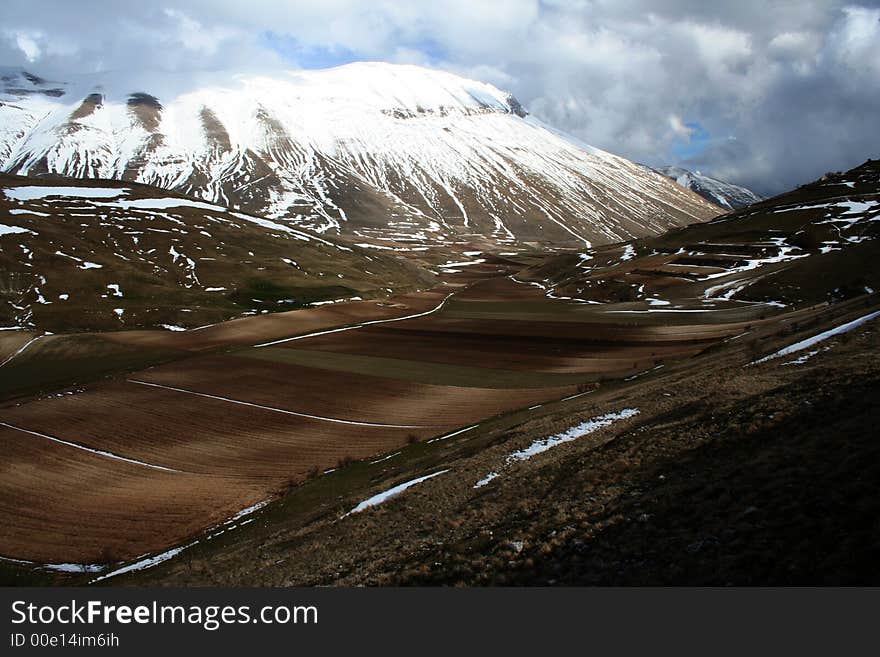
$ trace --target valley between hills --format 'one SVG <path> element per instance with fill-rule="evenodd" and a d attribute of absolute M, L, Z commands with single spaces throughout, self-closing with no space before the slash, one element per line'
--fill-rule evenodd
<path fill-rule="evenodd" d="M 172 193 L 121 182 L 4 177 L 4 311 L 15 329 L 0 332 L 0 431 L 5 457 L 0 485 L 0 574 L 10 584 L 250 585 L 445 584 L 836 584 L 877 581 L 877 415 L 880 270 L 876 268 L 880 214 L 880 163 L 873 161 L 730 213 L 626 241 L 544 247 L 514 241 L 495 245 L 482 233 L 393 253 Z M 286 290 L 237 277 L 250 257 L 285 272 Z M 95 247 L 123 239 L 130 210 L 144 213 L 133 230 L 156 229 L 119 252 Z M 341 266 L 333 286 L 315 278 L 324 260 Z M 81 214 L 80 231 L 56 227 Z M 263 281 L 283 278 L 267 268 Z"/>

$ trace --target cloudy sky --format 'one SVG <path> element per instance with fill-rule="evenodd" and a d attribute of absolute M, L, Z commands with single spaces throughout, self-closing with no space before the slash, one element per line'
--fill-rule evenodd
<path fill-rule="evenodd" d="M 532 113 L 594 145 L 647 164 L 679 164 L 771 194 L 810 180 L 829 170 L 847 169 L 880 152 L 880 3 L 793 0 L 709 2 L 689 0 L 442 0 L 398 2 L 387 0 L 199 0 L 140 3 L 111 0 L 3 0 L 0 9 L 0 65 L 24 67 L 47 77 L 117 69 L 129 72 L 317 68 L 361 60 L 379 60 L 427 65 L 486 81 L 513 92 Z"/>

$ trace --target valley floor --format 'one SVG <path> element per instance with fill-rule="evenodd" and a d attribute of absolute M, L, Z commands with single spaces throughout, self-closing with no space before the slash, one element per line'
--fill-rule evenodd
<path fill-rule="evenodd" d="M 304 585 L 660 584 L 761 585 L 877 584 L 880 580 L 880 502 L 875 494 L 880 480 L 880 446 L 876 438 L 880 384 L 880 325 L 877 320 L 822 345 L 829 348 L 800 364 L 794 355 L 745 368 L 738 355 L 702 358 L 691 367 L 578 400 L 537 417 L 500 423 L 477 436 L 453 438 L 430 454 L 421 449 L 400 469 L 450 470 L 373 509 L 340 520 L 338 499 L 311 511 L 308 523 L 295 496 L 268 512 L 234 539 L 198 550 L 129 581 L 137 584 Z M 628 407 L 640 413 L 522 463 L 505 464 L 505 455 L 572 422 Z M 474 488 L 488 472 L 500 472 L 490 483 Z M 373 478 L 393 477 L 391 469 Z"/>
<path fill-rule="evenodd" d="M 7 403 L 0 411 L 3 444 L 12 445 L 3 475 L 3 556 L 38 564 L 0 563 L 4 581 L 85 583 L 109 575 L 111 584 L 240 585 L 462 584 L 705 584 L 865 583 L 877 581 L 878 511 L 875 491 L 880 478 L 874 427 L 880 371 L 878 320 L 866 321 L 807 349 L 755 363 L 800 340 L 872 315 L 878 305 L 874 294 L 774 315 L 763 306 L 712 309 L 669 330 L 668 320 L 646 315 L 615 320 L 604 307 L 549 300 L 537 288 L 514 282 L 503 266 L 488 265 L 375 323 L 329 328 L 215 350 L 194 349 L 188 356 L 71 390 Z"/>

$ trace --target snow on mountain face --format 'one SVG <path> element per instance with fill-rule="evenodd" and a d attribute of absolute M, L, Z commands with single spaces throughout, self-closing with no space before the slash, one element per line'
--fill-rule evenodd
<path fill-rule="evenodd" d="M 699 172 L 694 172 L 678 167 L 668 166 L 654 168 L 653 170 L 675 181 L 680 185 L 691 190 L 715 204 L 730 210 L 734 210 L 742 208 L 762 200 L 764 198 L 746 188 L 703 175 Z"/>
<path fill-rule="evenodd" d="M 127 80 L 94 78 L 56 85 L 17 70 L 0 75 L 0 171 L 31 175 L 50 173 L 89 178 L 112 178 L 155 185 L 316 230 L 352 235 L 367 239 L 447 243 L 464 234 L 483 235 L 496 241 L 615 242 L 714 217 L 718 208 L 632 162 L 569 139 L 529 116 L 512 96 L 492 86 L 438 71 L 378 63 L 359 63 L 321 71 L 280 72 L 272 75 L 236 76 L 180 84 L 176 79 L 157 79 L 147 88 L 133 88 Z"/>

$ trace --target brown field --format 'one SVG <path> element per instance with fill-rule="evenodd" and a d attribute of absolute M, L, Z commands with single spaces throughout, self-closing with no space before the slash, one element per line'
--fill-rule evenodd
<path fill-rule="evenodd" d="M 592 381 L 620 378 L 654 367 L 658 362 L 689 357 L 762 321 L 750 311 L 685 315 L 675 327 L 654 316 L 605 313 L 607 308 L 547 299 L 541 289 L 513 282 L 494 267 L 448 276 L 449 283 L 425 293 L 396 297 L 384 302 L 345 303 L 235 320 L 202 329 L 178 333 L 147 331 L 106 333 L 95 343 L 173 354 L 163 365 L 118 368 L 115 378 L 78 387 L 74 394 L 58 394 L 0 407 L 0 422 L 75 444 L 66 446 L 45 437 L 5 427 L 0 434 L 8 455 L 3 469 L 0 523 L 11 529 L 0 536 L 0 556 L 44 562 L 113 563 L 181 544 L 259 500 L 270 498 L 338 463 L 376 457 L 497 415 L 570 396 L 590 388 Z M 404 317 L 433 310 L 452 293 L 442 310 L 419 317 L 352 328 L 360 323 Z M 14 365 L 40 367 L 40 356 L 59 336 Z M 345 329 L 257 348 L 252 345 L 338 328 Z M 77 357 L 92 347 L 92 338 L 79 337 Z M 105 451 L 140 464 L 98 455 L 84 449 Z"/>
<path fill-rule="evenodd" d="M 22 331 L 4 331 L 0 333 L 0 364 L 12 355 L 34 337 L 33 333 Z"/>
<path fill-rule="evenodd" d="M 392 319 L 427 311 L 439 304 L 450 290 L 443 286 L 417 294 L 398 295 L 379 302 L 342 302 L 309 309 L 275 313 L 235 319 L 213 325 L 184 332 L 153 331 L 143 330 L 110 332 L 101 334 L 107 339 L 128 345 L 202 351 L 231 346 L 249 345 L 367 321 Z"/>
<path fill-rule="evenodd" d="M 431 435 L 442 433 L 445 429 L 469 423 L 512 409 L 572 394 L 574 386 L 527 389 L 499 389 L 422 384 L 390 377 L 363 375 L 246 358 L 222 356 L 201 358 L 188 362 L 186 368 L 170 366 L 150 370 L 139 376 L 139 380 L 300 412 L 352 421 L 421 426 L 422 431 L 413 429 L 407 432 Z M 354 428 L 343 424 L 341 430 L 350 435 Z M 367 430 L 388 433 L 383 427 Z M 340 425 L 321 423 L 338 429 Z"/>
<path fill-rule="evenodd" d="M 452 333 L 463 333 L 528 338 L 571 339 L 586 338 L 591 342 L 606 343 L 668 343 L 717 340 L 741 332 L 746 323 L 740 322 L 725 325 L 704 323 L 672 326 L 648 326 L 635 324 L 641 320 L 631 315 L 623 315 L 622 322 L 632 322 L 632 325 L 610 322 L 531 321 L 513 319 L 503 322 L 492 319 L 483 320 L 448 318 L 439 318 L 430 322 L 416 318 L 408 327 L 418 329 L 427 329 Z"/>
<path fill-rule="evenodd" d="M 569 337 L 513 335 L 504 334 L 510 329 L 493 326 L 486 330 L 498 331 L 494 335 L 468 329 L 466 324 L 462 330 L 437 330 L 411 329 L 406 326 L 398 328 L 371 328 L 350 332 L 344 341 L 335 338 L 331 335 L 310 338 L 307 343 L 309 349 L 392 358 L 404 357 L 432 363 L 443 363 L 529 372 L 578 373 L 588 374 L 626 370 L 632 367 L 632 363 L 654 358 L 671 358 L 689 355 L 701 347 L 692 343 L 681 344 L 602 341 L 593 336 Z"/>
<path fill-rule="evenodd" d="M 3 531 L 0 537 L 0 555 L 51 563 L 100 563 L 138 555 L 168 547 L 168 536 L 183 537 L 194 534 L 205 526 L 220 522 L 246 504 L 261 499 L 261 487 L 240 478 L 186 473 L 165 472 L 96 455 L 0 426 L 0 443 L 3 447 L 4 459 L 0 469 L 0 515 L 3 519 Z"/>
<path fill-rule="evenodd" d="M 4 421 L 15 426 L 47 434 L 94 449 L 103 450 L 160 466 L 192 473 L 238 476 L 276 483 L 303 476 L 314 466 L 330 467 L 344 455 L 360 458 L 380 453 L 405 442 L 407 432 L 428 436 L 433 430 L 399 429 L 340 425 L 168 390 L 123 382 L 100 387 L 85 393 L 39 401 L 4 412 Z"/>
<path fill-rule="evenodd" d="M 456 301 L 486 301 L 493 302 L 503 299 L 509 301 L 536 301 L 542 303 L 546 301 L 543 290 L 535 286 L 515 283 L 507 277 L 497 276 L 485 280 L 481 280 L 463 290 L 456 295 Z"/>

